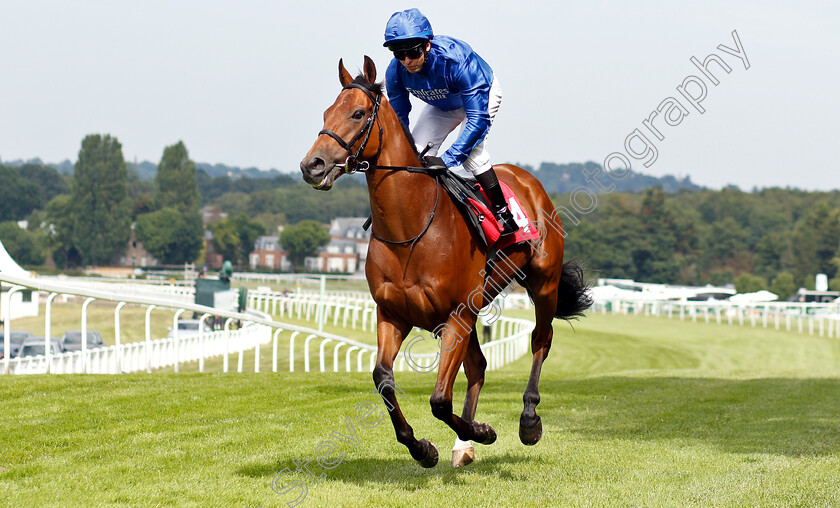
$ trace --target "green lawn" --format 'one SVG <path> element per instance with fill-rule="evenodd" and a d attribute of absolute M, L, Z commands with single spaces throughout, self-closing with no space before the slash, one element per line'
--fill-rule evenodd
<path fill-rule="evenodd" d="M 355 419 L 355 408 L 366 401 L 377 402 L 369 373 L 147 374 L 112 376 L 49 376 L 3 377 L 0 382 L 4 410 L 0 414 L 0 504 L 15 506 L 161 505 L 173 506 L 282 506 L 299 492 L 276 494 L 271 481 L 282 470 L 313 458 L 318 444 L 331 439 L 343 460 L 327 471 L 313 461 L 308 466 L 313 475 L 326 475 L 318 484 L 299 471 L 282 478 L 279 483 L 301 482 L 308 486 L 304 506 L 840 506 L 840 340 L 759 329 L 643 317 L 592 315 L 570 327 L 555 322 L 555 343 L 542 375 L 540 412 L 545 427 L 542 441 L 532 448 L 519 444 L 517 431 L 522 394 L 530 365 L 530 356 L 487 376 L 477 417 L 495 426 L 500 439 L 490 447 L 478 446 L 476 463 L 454 471 L 448 464 L 453 434 L 430 414 L 428 400 L 434 381 L 433 374 L 398 373 L 395 380 L 407 394 L 401 405 L 417 436 L 431 438 L 442 454 L 437 468 L 422 470 L 395 439 L 389 419 L 365 429 Z M 456 386 L 457 406 L 463 401 L 463 378 Z"/>

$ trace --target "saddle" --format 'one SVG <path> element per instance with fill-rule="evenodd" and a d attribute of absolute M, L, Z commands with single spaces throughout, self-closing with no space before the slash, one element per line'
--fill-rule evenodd
<path fill-rule="evenodd" d="M 402 168 L 414 172 L 422 172 L 428 174 L 437 180 L 440 186 L 448 193 L 475 235 L 480 241 L 485 250 L 493 255 L 500 250 L 515 244 L 539 239 L 539 230 L 531 224 L 531 220 L 519 204 L 517 198 L 508 185 L 501 181 L 499 183 L 519 229 L 516 233 L 501 237 L 502 229 L 491 210 L 491 203 L 481 187 L 476 180 L 462 177 L 449 170 L 433 171 L 423 168 Z M 364 230 L 369 230 L 372 222 L 370 215 L 363 225 Z"/>
<path fill-rule="evenodd" d="M 531 225 L 531 221 L 518 202 L 517 198 L 508 185 L 501 181 L 499 183 L 519 229 L 516 233 L 500 237 L 502 229 L 491 210 L 491 205 L 490 201 L 477 181 L 461 177 L 451 171 L 443 171 L 436 177 L 441 185 L 453 199 L 467 222 L 471 227 L 486 249 L 500 250 L 514 244 L 539 239 L 539 231 Z"/>

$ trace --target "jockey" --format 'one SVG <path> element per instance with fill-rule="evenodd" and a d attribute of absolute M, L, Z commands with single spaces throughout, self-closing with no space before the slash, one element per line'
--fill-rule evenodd
<path fill-rule="evenodd" d="M 384 46 L 391 50 L 394 56 L 386 71 L 386 86 L 390 103 L 405 126 L 409 127 L 410 93 L 427 104 L 418 118 L 412 134 L 418 149 L 422 151 L 428 144 L 432 145 L 424 159 L 427 166 L 463 167 L 473 173 L 491 201 L 494 215 L 503 229 L 502 236 L 516 232 L 518 228 L 509 209 L 485 148 L 486 138 L 501 101 L 501 89 L 490 66 L 465 42 L 446 36 L 434 36 L 430 22 L 417 8 L 393 13 L 386 26 Z M 438 158 L 437 153 L 443 141 L 460 124 L 462 129 L 455 142 Z"/>

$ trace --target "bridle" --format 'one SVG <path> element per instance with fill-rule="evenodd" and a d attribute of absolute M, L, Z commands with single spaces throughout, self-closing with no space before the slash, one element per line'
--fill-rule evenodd
<path fill-rule="evenodd" d="M 382 143 L 383 129 L 378 118 L 378 114 L 382 96 L 380 91 L 374 96 L 368 89 L 361 85 L 356 83 L 351 83 L 344 86 L 343 91 L 352 88 L 357 88 L 363 91 L 373 103 L 373 109 L 364 126 L 361 131 L 348 142 L 344 141 L 339 135 L 328 129 L 322 129 L 318 135 L 326 134 L 334 139 L 349 153 L 344 164 L 335 164 L 343 169 L 346 174 L 352 174 L 358 171 L 367 171 L 371 166 L 368 161 L 363 161 L 359 162 L 359 158 L 364 151 L 372 133 L 374 121 L 379 124 L 379 148 L 374 158 L 378 158 L 382 147 Z M 351 147 L 363 136 L 365 137 L 354 154 Z"/>
<path fill-rule="evenodd" d="M 358 161 L 364 151 L 372 133 L 374 123 L 379 124 L 379 147 L 373 159 L 378 159 L 382 149 L 383 128 L 378 116 L 382 95 L 381 91 L 374 95 L 363 85 L 356 83 L 349 83 L 343 87 L 343 90 L 357 88 L 364 92 L 373 104 L 373 109 L 362 129 L 348 142 L 343 139 L 336 133 L 328 129 L 322 129 L 317 135 L 325 134 L 333 138 L 347 151 L 348 155 L 344 164 L 335 164 L 347 174 L 353 174 L 357 172 L 364 172 L 376 169 L 383 169 L 427 174 L 433 177 L 436 183 L 436 196 L 434 206 L 426 225 L 420 233 L 411 239 L 400 241 L 387 240 L 376 235 L 371 228 L 371 235 L 378 240 L 393 245 L 411 244 L 411 250 L 416 243 L 428 230 L 434 218 L 440 195 L 440 183 L 437 176 L 441 171 L 423 167 L 405 166 L 387 166 L 372 164 L 368 160 Z M 359 139 L 363 140 L 354 154 L 352 147 Z"/>

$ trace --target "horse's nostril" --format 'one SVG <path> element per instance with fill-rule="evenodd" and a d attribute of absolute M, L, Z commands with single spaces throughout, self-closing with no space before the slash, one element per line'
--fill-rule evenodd
<path fill-rule="evenodd" d="M 314 170 L 323 169 L 325 165 L 325 161 L 319 157 L 315 157 L 312 161 L 310 165 L 310 170 Z"/>

